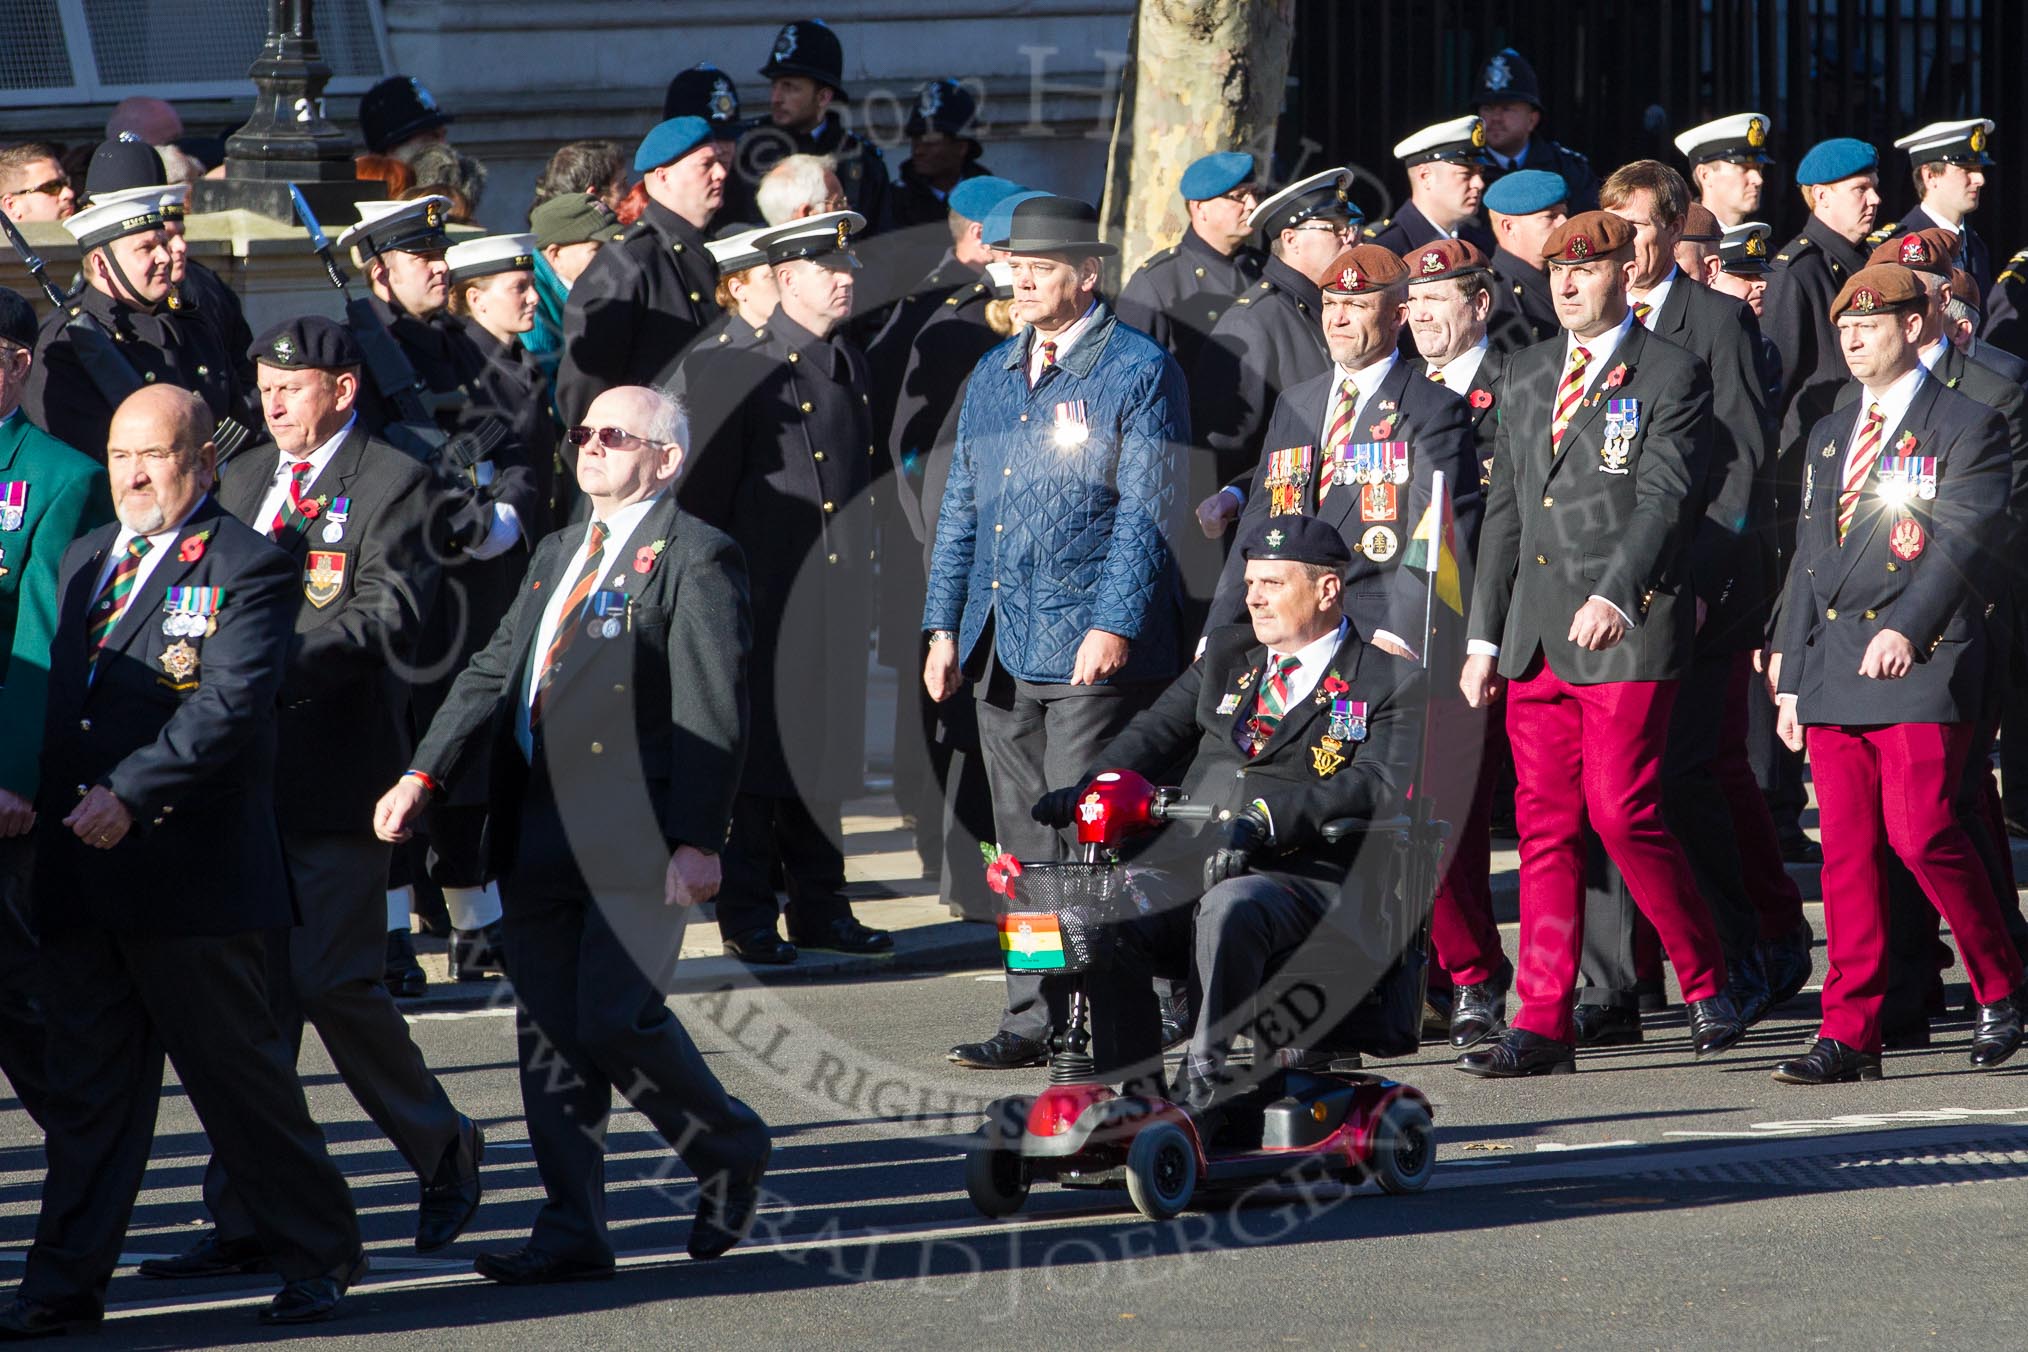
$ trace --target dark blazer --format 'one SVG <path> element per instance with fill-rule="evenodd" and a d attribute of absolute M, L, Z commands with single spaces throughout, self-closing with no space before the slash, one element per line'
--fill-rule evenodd
<path fill-rule="evenodd" d="M 1710 373 L 1713 391 L 1713 429 L 1701 511 L 1691 540 L 1690 575 L 1697 596 L 1709 609 L 1698 636 L 1699 648 L 1713 652 L 1750 650 L 1763 644 L 1773 584 L 1774 430 L 1756 353 L 1760 333 L 1748 306 L 1696 282 L 1678 270 L 1660 311 L 1650 316 L 1650 332 L 1698 356 Z"/>
<path fill-rule="evenodd" d="M 1972 277 L 1982 295 L 1994 282 L 1994 273 L 1989 247 L 1968 219 L 1961 220 L 1956 227 L 1944 226 L 1918 205 L 1913 207 L 1897 222 L 1878 227 L 1869 241 L 1869 248 L 1885 239 L 1933 228 L 1950 229 L 1958 239 L 1957 253 L 1952 262 Z M 1977 305 L 1977 297 L 1967 297 L 1967 301 Z"/>
<path fill-rule="evenodd" d="M 299 599 L 295 569 L 285 554 L 205 498 L 130 601 L 90 681 L 86 629 L 101 567 L 120 530 L 108 523 L 75 542 L 63 558 L 40 793 L 34 894 L 40 931 L 92 926 L 175 935 L 221 935 L 290 926 L 294 917 L 276 820 L 276 701 L 288 661 L 291 625 Z M 107 786 L 134 815 L 134 829 L 110 851 L 86 846 L 61 822 L 93 784 Z M 215 634 L 186 640 L 163 633 L 167 589 L 173 585 L 223 588 Z M 164 653 L 185 643 L 197 653 L 197 667 L 178 678 L 164 666 Z M 290 796 L 316 794 L 321 780 L 311 776 L 288 786 Z"/>
<path fill-rule="evenodd" d="M 1191 423 L 1199 442 L 1211 451 L 1210 465 L 1198 467 L 1191 480 L 1192 506 L 1235 476 L 1249 473 L 1259 458 L 1266 429 L 1277 399 L 1284 391 L 1330 369 L 1331 363 L 1321 326 L 1321 294 L 1318 285 L 1276 257 L 1267 260 L 1260 280 L 1223 314 L 1190 369 Z"/>
<path fill-rule="evenodd" d="M 1412 202 L 1408 202 L 1392 217 L 1365 226 L 1361 233 L 1363 242 L 1377 244 L 1399 255 L 1446 237 Z M 1496 248 L 1496 242 L 1486 227 L 1475 220 L 1469 220 L 1458 227 L 1458 237 L 1469 241 L 1490 257 Z"/>
<path fill-rule="evenodd" d="M 355 428 L 305 491 L 320 507 L 314 521 L 293 514 L 277 546 L 292 562 L 303 603 L 295 616 L 295 636 L 280 700 L 280 779 L 289 788 L 278 808 L 282 825 L 292 831 L 370 833 L 374 804 L 408 765 L 410 688 L 417 642 L 439 591 L 439 564 L 424 540 L 431 498 L 429 473 L 410 457 Z M 236 456 L 224 469 L 218 497 L 224 508 L 264 535 L 268 522 L 253 520 L 273 482 L 281 453 L 270 443 Z M 347 521 L 334 523 L 329 515 L 339 497 L 348 499 Z M 338 542 L 324 539 L 333 524 L 341 527 Z"/>
<path fill-rule="evenodd" d="M 1511 679 L 1524 674 L 1539 651 L 1562 679 L 1579 684 L 1675 678 L 1691 657 L 1695 615 L 1687 578 L 1688 546 L 1709 453 L 1712 392 L 1709 373 L 1694 356 L 1633 324 L 1607 363 L 1594 363 L 1588 395 L 1578 404 L 1558 452 L 1551 449 L 1554 399 L 1564 366 L 1566 343 L 1562 336 L 1515 355 L 1509 369 L 1468 628 L 1469 638 L 1500 645 L 1499 671 Z M 1594 594 L 1604 596 L 1634 621 L 1619 644 L 1600 652 L 1581 650 L 1566 637 L 1574 613 Z M 1605 466 L 1603 426 L 1609 399 L 1639 399 L 1639 426 L 1620 474 Z M 1614 369 L 1626 369 L 1618 388 L 1604 388 Z"/>
<path fill-rule="evenodd" d="M 1343 881 L 1343 857 L 1317 843 L 1319 826 L 1338 817 L 1375 817 L 1391 812 L 1416 769 L 1425 681 L 1420 667 L 1366 645 L 1349 629 L 1323 683 L 1287 713 L 1262 752 L 1250 759 L 1239 749 L 1234 733 L 1253 715 L 1268 649 L 1256 641 L 1250 624 L 1214 629 L 1203 654 L 1105 748 L 1089 772 L 1127 768 L 1159 782 L 1188 757 L 1181 786 L 1190 801 L 1234 812 L 1258 799 L 1268 807 L 1278 852 L 1256 872 L 1308 878 L 1336 885 Z M 1166 833 L 1163 852 L 1189 844 L 1201 859 L 1223 832 L 1218 822 L 1173 824 Z M 1365 704 L 1364 737 L 1331 737 L 1333 698 Z M 1341 694 L 1324 688 L 1333 674 L 1347 687 Z"/>
<path fill-rule="evenodd" d="M 1973 362 L 1983 365 L 2019 385 L 2028 386 L 2028 361 L 1988 341 L 1975 340 L 1976 344 L 1968 354 Z"/>
<path fill-rule="evenodd" d="M 1482 494 L 1489 488 L 1497 432 L 1504 415 L 1504 395 L 1510 355 L 1496 346 L 1489 346 L 1472 380 L 1462 394 L 1466 402 Z M 1469 536 L 1460 534 L 1461 546 L 1469 558 L 1477 558 L 1479 528 L 1484 518 L 1482 513 Z"/>
<path fill-rule="evenodd" d="M 1242 541 L 1271 514 L 1272 494 L 1267 483 L 1267 461 L 1279 448 L 1310 447 L 1310 475 L 1300 491 L 1302 513 L 1324 519 L 1337 528 L 1353 553 L 1345 584 L 1345 610 L 1361 640 L 1370 641 L 1377 630 L 1389 630 L 1420 652 L 1426 588 L 1422 574 L 1398 566 L 1408 540 L 1428 506 L 1433 472 L 1442 470 L 1450 490 L 1461 539 L 1477 533 L 1482 501 L 1465 400 L 1421 375 L 1421 362 L 1398 359 L 1369 400 L 1355 411 L 1352 442 L 1405 441 L 1409 444 L 1409 480 L 1395 495 L 1393 515 L 1367 514 L 1360 485 L 1334 485 L 1320 508 L 1317 501 L 1324 420 L 1336 373 L 1333 369 L 1284 393 L 1277 404 L 1235 537 Z M 1245 621 L 1245 558 L 1236 546 L 1226 558 L 1206 630 Z M 1364 548 L 1364 536 L 1378 527 L 1392 533 L 1394 549 L 1383 559 L 1373 559 Z"/>
<path fill-rule="evenodd" d="M 511 873 L 519 862 L 533 869 L 580 868 L 594 886 L 660 895 L 669 853 L 680 843 L 713 852 L 723 847 L 745 751 L 748 725 L 747 662 L 751 634 L 745 562 L 732 539 L 678 509 L 673 495 L 663 495 L 625 544 L 634 561 L 601 581 L 629 598 L 623 632 L 614 638 L 582 636 L 567 649 L 533 733 L 533 761 L 523 755 L 514 732 L 529 680 L 542 613 L 555 588 L 572 585 L 587 533 L 580 526 L 563 529 L 540 542 L 513 608 L 457 680 L 414 754 L 412 765 L 450 787 L 485 749 L 490 753 L 486 857 L 493 875 Z M 549 831 L 522 842 L 523 816 L 564 804 L 568 840 Z"/>
<path fill-rule="evenodd" d="M 2006 433 L 1999 415 L 1932 377 L 1924 379 L 1901 423 L 1886 430 L 1883 457 L 1936 457 L 1935 496 L 1912 496 L 1899 508 L 1881 495 L 1882 477 L 1877 470 L 1864 487 L 1845 543 L 1836 541 L 1837 497 L 1858 409 L 1837 410 L 1817 423 L 1806 445 L 1808 478 L 1774 648 L 1782 656 L 1779 690 L 1799 696 L 1798 716 L 1804 724 L 1850 725 L 1970 721 L 1979 716 L 1990 649 L 1974 561 L 2002 522 L 2008 475 Z M 1906 678 L 1892 681 L 1868 679 L 1857 674 L 1862 656 L 1875 633 L 1890 628 L 1910 640 L 1919 658 Z M 1913 522 L 1921 538 L 1895 547 L 1895 529 L 1905 519 Z"/>

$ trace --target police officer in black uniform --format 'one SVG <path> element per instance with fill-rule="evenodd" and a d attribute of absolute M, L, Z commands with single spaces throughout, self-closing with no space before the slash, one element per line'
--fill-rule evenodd
<path fill-rule="evenodd" d="M 1543 112 L 1538 79 L 1530 64 L 1512 47 L 1493 54 L 1481 68 L 1470 107 L 1484 121 L 1491 162 L 1486 171 L 1489 184 L 1506 173 L 1525 167 L 1557 173 L 1567 183 L 1567 199 L 1575 212 L 1596 207 L 1599 178 L 1585 156 L 1548 137 L 1540 131 Z"/>
<path fill-rule="evenodd" d="M 892 937 L 857 922 L 844 895 L 841 803 L 863 791 L 866 652 L 875 592 L 874 513 L 868 493 L 879 466 L 864 357 L 836 331 L 852 310 L 850 233 L 862 223 L 856 213 L 835 211 L 793 222 L 761 238 L 782 293 L 765 341 L 752 349 L 706 352 L 683 371 L 697 451 L 677 490 L 684 509 L 733 537 L 747 557 L 755 631 L 748 673 L 752 736 L 723 857 L 724 881 L 717 898 L 718 922 L 727 952 L 749 963 L 793 963 L 800 947 L 861 954 L 891 952 Z M 786 874 L 790 898 L 788 942 L 776 930 L 776 866 Z"/>
<path fill-rule="evenodd" d="M 892 223 L 899 228 L 942 224 L 951 206 L 951 194 L 963 180 L 992 173 L 980 161 L 984 149 L 971 132 L 977 112 L 977 97 L 960 80 L 945 78 L 927 82 L 918 92 L 903 131 L 911 139 L 912 156 L 901 164 L 892 194 Z"/>
<path fill-rule="evenodd" d="M 733 174 L 751 189 L 784 157 L 800 153 L 832 157 L 850 207 L 876 230 L 889 224 L 892 188 L 885 164 L 875 146 L 846 128 L 831 108 L 851 102 L 842 84 L 842 48 L 836 35 L 820 18 L 789 22 L 777 34 L 768 60 L 759 73 L 772 82 L 770 120 L 749 130 L 740 140 Z"/>
<path fill-rule="evenodd" d="M 575 426 L 597 393 L 618 385 L 660 386 L 668 380 L 685 350 L 713 317 L 711 299 L 716 278 L 703 235 L 723 205 L 727 172 L 710 122 L 686 115 L 666 120 L 648 132 L 632 161 L 649 199 L 641 216 L 618 243 L 603 247 L 573 285 L 564 313 L 564 355 L 557 377 L 557 410 L 563 426 Z"/>
<path fill-rule="evenodd" d="M 78 211 L 61 223 L 78 243 L 86 286 L 67 304 L 42 321 L 22 403 L 33 423 L 102 462 L 113 410 L 129 394 L 149 384 L 172 384 L 199 394 L 214 417 L 233 421 L 214 436 L 222 452 L 243 445 L 248 429 L 258 426 L 250 391 L 235 374 L 240 363 L 226 350 L 213 327 L 170 308 L 172 262 L 157 199 L 146 196 L 135 201 L 116 201 Z"/>
<path fill-rule="evenodd" d="M 1568 215 L 1567 186 L 1559 176 L 1544 170 L 1518 170 L 1507 174 L 1487 189 L 1484 201 L 1498 245 L 1492 256 L 1494 310 L 1488 326 L 1493 345 L 1509 354 L 1553 337 L 1560 331 L 1545 266 L 1541 262 L 1542 245 Z"/>
<path fill-rule="evenodd" d="M 1203 343 L 1235 298 L 1250 291 L 1261 277 L 1268 256 L 1246 243 L 1252 232 L 1251 214 L 1257 202 L 1253 156 L 1237 151 L 1205 155 L 1188 166 L 1179 182 L 1190 224 L 1178 243 L 1151 255 L 1121 289 L 1115 307 L 1121 322 L 1147 333 L 1172 354 L 1184 372 L 1194 371 Z"/>
<path fill-rule="evenodd" d="M 751 121 L 744 119 L 736 85 L 730 76 L 710 61 L 702 61 L 672 77 L 665 93 L 662 120 L 693 116 L 705 121 L 720 149 L 720 158 L 729 166 L 733 163 L 739 139 L 750 127 Z M 728 173 L 723 201 L 716 218 L 720 222 L 758 221 L 759 215 L 752 198 L 752 185 L 741 181 L 736 174 Z"/>

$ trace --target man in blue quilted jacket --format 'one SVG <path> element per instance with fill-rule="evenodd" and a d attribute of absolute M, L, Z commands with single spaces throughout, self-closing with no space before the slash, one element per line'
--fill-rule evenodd
<path fill-rule="evenodd" d="M 1029 818 L 1029 809 L 1051 786 L 1074 782 L 1112 736 L 1180 670 L 1179 588 L 1171 544 L 1186 517 L 1183 450 L 1189 439 L 1187 389 L 1179 367 L 1153 339 L 1121 323 L 1098 293 L 1103 259 L 1116 250 L 1099 239 L 1096 211 L 1075 199 L 1039 195 L 1015 205 L 1004 242 L 1014 277 L 1013 315 L 1026 327 L 982 357 L 967 386 L 931 561 L 923 623 L 930 639 L 924 677 L 930 697 L 942 703 L 972 684 L 1000 848 L 1026 861 L 1068 858 L 1069 839 Z M 993 1038 L 952 1048 L 952 1061 L 973 1068 L 1002 1069 L 1041 1063 L 1050 1018 L 1037 976 L 1009 977 L 1007 1009 Z"/>

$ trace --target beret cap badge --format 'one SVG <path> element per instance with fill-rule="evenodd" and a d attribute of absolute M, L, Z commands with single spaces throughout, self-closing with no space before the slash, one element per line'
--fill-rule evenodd
<path fill-rule="evenodd" d="M 1269 532 L 1265 537 L 1266 542 L 1271 549 L 1279 549 L 1286 538 L 1281 530 L 1277 529 Z"/>
<path fill-rule="evenodd" d="M 1863 314 L 1871 313 L 1878 307 L 1880 299 L 1877 293 L 1869 289 L 1860 289 L 1852 296 L 1851 309 L 1856 312 Z"/>
<path fill-rule="evenodd" d="M 1589 257 L 1591 250 L 1590 241 L 1582 235 L 1573 235 L 1566 245 L 1566 252 L 1568 257 L 1581 260 Z"/>
<path fill-rule="evenodd" d="M 1424 252 L 1420 261 L 1421 271 L 1426 275 L 1442 272 L 1445 266 L 1443 254 L 1438 250 L 1433 249 Z"/>
<path fill-rule="evenodd" d="M 1922 264 L 1930 261 L 1926 244 L 1920 235 L 1911 234 L 1903 238 L 1900 249 L 1899 261 L 1905 265 Z"/>

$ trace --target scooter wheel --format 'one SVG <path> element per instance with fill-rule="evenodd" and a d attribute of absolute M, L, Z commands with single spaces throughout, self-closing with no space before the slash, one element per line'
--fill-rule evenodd
<path fill-rule="evenodd" d="M 1433 1123 L 1427 1109 L 1407 1098 L 1396 1098 L 1385 1110 L 1377 1127 L 1370 1168 L 1373 1177 L 1386 1192 L 1399 1195 L 1422 1191 L 1433 1171 L 1435 1162 L 1435 1145 Z"/>
<path fill-rule="evenodd" d="M 1030 1178 L 1025 1162 L 1017 1152 L 1005 1149 L 972 1150 L 966 1157 L 965 1176 L 967 1191 L 975 1207 L 985 1216 L 996 1218 L 1012 1214 L 1021 1208 L 1029 1192 Z"/>
<path fill-rule="evenodd" d="M 1136 1208 L 1152 1221 L 1172 1218 L 1190 1205 L 1199 1172 L 1196 1150 L 1187 1134 L 1173 1122 L 1157 1121 L 1141 1129 L 1129 1150 L 1125 1173 L 1128 1192 Z"/>

